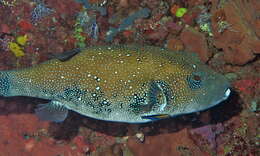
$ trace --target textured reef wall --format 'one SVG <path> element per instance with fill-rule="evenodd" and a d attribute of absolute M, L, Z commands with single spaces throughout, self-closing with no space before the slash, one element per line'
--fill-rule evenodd
<path fill-rule="evenodd" d="M 135 124 L 116 123 L 100 121 L 81 116 L 70 111 L 69 117 L 62 123 L 52 123 L 39 120 L 33 113 L 36 105 L 48 101 L 24 97 L 6 98 L 0 97 L 0 155 L 9 156 L 39 156 L 44 155 L 57 156 L 82 156 L 86 155 L 95 156 L 143 156 L 147 155 L 168 156 L 199 156 L 204 155 L 221 156 L 254 156 L 259 155 L 259 134 L 260 76 L 260 62 L 259 58 L 260 48 L 260 0 L 188 0 L 66 0 L 62 1 L 46 0 L 0 0 L 0 69 L 2 70 L 22 68 L 38 64 L 47 60 L 54 54 L 59 54 L 70 49 L 99 45 L 122 44 L 130 44 L 134 43 L 166 47 L 173 50 L 184 50 L 198 53 L 200 59 L 214 70 L 224 74 L 231 81 L 233 93 L 227 101 L 209 110 L 198 113 L 182 116 L 153 123 L 139 125 Z"/>

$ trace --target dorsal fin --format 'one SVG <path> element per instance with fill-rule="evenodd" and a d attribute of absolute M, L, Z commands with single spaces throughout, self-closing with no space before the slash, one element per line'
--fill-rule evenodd
<path fill-rule="evenodd" d="M 59 54 L 50 54 L 50 57 L 53 58 L 57 59 L 63 62 L 67 61 L 80 52 L 81 52 L 82 49 L 81 48 L 77 48 L 75 49 L 69 50 Z"/>

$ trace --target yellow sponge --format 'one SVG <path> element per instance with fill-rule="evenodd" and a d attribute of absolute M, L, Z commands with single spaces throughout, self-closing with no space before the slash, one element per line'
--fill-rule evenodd
<path fill-rule="evenodd" d="M 9 42 L 8 46 L 11 52 L 17 57 L 21 57 L 25 55 L 22 48 L 16 43 L 13 42 Z"/>
<path fill-rule="evenodd" d="M 25 45 L 28 39 L 27 35 L 23 35 L 25 36 L 18 36 L 16 39 L 17 43 L 23 46 Z"/>

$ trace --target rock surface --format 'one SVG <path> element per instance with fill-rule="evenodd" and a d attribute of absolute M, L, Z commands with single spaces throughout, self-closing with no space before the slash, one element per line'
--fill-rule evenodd
<path fill-rule="evenodd" d="M 224 58 L 227 63 L 238 65 L 243 65 L 252 60 L 257 56 L 255 55 L 260 53 L 260 43 L 259 28 L 260 18 L 259 20 L 260 1 L 256 0 L 252 0 L 249 4 L 247 1 L 239 0 L 234 1 L 227 1 L 223 7 L 223 9 L 212 9 L 212 22 L 214 37 L 214 45 L 218 48 L 223 49 L 224 53 Z M 216 3 L 218 1 L 213 1 Z"/>

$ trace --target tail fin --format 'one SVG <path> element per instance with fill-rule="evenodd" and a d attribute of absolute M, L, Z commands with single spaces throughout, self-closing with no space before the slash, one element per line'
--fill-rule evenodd
<path fill-rule="evenodd" d="M 7 71 L 0 71 L 0 96 L 7 96 L 9 95 L 10 87 L 10 79 Z"/>

